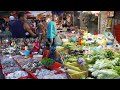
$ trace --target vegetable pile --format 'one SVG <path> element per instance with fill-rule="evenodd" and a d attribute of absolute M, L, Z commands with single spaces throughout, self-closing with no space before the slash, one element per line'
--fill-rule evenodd
<path fill-rule="evenodd" d="M 92 72 L 92 76 L 96 77 L 98 79 L 114 79 L 119 77 L 120 75 L 120 54 L 109 50 L 104 50 L 106 51 L 99 51 L 99 53 L 97 52 L 93 54 L 95 56 L 90 55 L 92 56 L 86 58 L 88 62 L 89 66 L 89 71 Z"/>
<path fill-rule="evenodd" d="M 55 62 L 55 60 L 48 58 L 43 58 L 41 62 L 44 66 L 48 67 L 52 66 Z"/>

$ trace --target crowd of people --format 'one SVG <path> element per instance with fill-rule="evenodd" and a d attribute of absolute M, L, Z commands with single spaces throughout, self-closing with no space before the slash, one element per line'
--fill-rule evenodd
<path fill-rule="evenodd" d="M 57 29 L 58 27 L 62 27 L 62 28 L 70 26 L 71 25 L 64 20 L 68 20 L 63 16 L 63 23 L 62 21 L 58 21 L 58 17 L 57 15 L 53 15 L 40 20 L 33 20 L 29 22 L 29 21 L 26 14 L 23 12 L 19 12 L 17 15 L 17 17 L 15 17 L 11 15 L 9 18 L 9 22 L 3 23 L 0 24 L 0 31 L 3 32 L 9 36 L 11 36 L 13 38 L 27 38 L 31 37 L 35 38 L 38 37 L 42 40 L 45 40 L 46 39 L 53 45 L 55 38 L 57 34 Z M 59 22 L 61 23 L 58 23 Z"/>
<path fill-rule="evenodd" d="M 2 25 L 1 32 L 10 32 L 8 33 L 4 33 L 8 35 L 6 36 L 9 36 L 13 38 L 31 38 L 29 37 L 35 38 L 35 41 L 33 42 L 32 49 L 33 52 L 39 52 L 41 48 L 41 42 L 45 42 L 44 45 L 46 46 L 45 51 L 46 52 L 46 51 L 50 51 L 50 47 L 55 46 L 54 43 L 55 45 L 55 38 L 57 35 L 57 29 L 56 22 L 58 18 L 57 15 L 53 15 L 48 18 L 48 16 L 46 19 L 36 20 L 37 21 L 33 20 L 30 23 L 29 21 L 26 14 L 23 12 L 19 12 L 17 16 L 17 20 L 14 16 L 10 16 L 9 18 L 9 22 L 7 22 L 6 26 L 4 22 L 4 30 Z M 44 57 L 48 57 L 48 55 L 49 57 L 48 52 L 43 54 L 46 56 Z M 50 55 L 50 52 L 49 53 Z"/>

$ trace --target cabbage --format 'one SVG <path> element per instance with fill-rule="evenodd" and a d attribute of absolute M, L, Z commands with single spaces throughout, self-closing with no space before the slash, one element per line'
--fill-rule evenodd
<path fill-rule="evenodd" d="M 117 77 L 119 77 L 119 76 L 115 70 L 111 69 L 104 69 L 106 70 L 101 70 L 97 73 L 99 74 L 97 78 L 98 79 L 113 79 Z"/>
<path fill-rule="evenodd" d="M 93 68 L 89 68 L 88 71 L 93 72 L 97 70 L 98 69 Z"/>
<path fill-rule="evenodd" d="M 105 68 L 113 68 L 114 67 L 112 61 L 106 59 L 102 61 L 104 62 L 102 63 L 101 63 L 99 67 L 100 69 Z"/>
<path fill-rule="evenodd" d="M 116 66 L 115 65 L 114 70 L 116 70 L 116 71 L 120 76 L 120 66 Z"/>
<path fill-rule="evenodd" d="M 92 76 L 97 77 L 99 74 L 99 70 L 95 70 L 97 71 L 92 72 Z"/>
<path fill-rule="evenodd" d="M 115 70 L 111 69 L 106 69 L 102 70 L 97 70 L 92 73 L 92 76 L 97 77 L 97 79 L 113 79 L 117 77 L 119 77 L 119 76 Z"/>
<path fill-rule="evenodd" d="M 119 66 L 120 64 L 120 58 L 115 58 L 112 62 L 113 64 Z"/>
<path fill-rule="evenodd" d="M 111 63 L 113 62 L 106 59 L 102 59 L 104 60 L 97 60 L 93 66 L 93 68 L 94 68 L 98 70 L 105 68 L 109 68 L 107 69 L 112 68 L 115 67 L 113 65 L 115 64 Z"/>

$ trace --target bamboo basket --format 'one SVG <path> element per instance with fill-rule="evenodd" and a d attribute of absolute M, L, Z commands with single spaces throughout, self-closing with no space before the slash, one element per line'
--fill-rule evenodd
<path fill-rule="evenodd" d="M 88 77 L 88 71 L 86 67 L 78 64 L 75 62 L 68 65 L 72 65 L 78 67 L 80 67 L 78 68 L 82 71 L 81 72 L 74 74 L 69 74 L 68 72 L 70 79 L 79 79 L 83 77 L 81 76 L 85 76 L 85 78 Z"/>
<path fill-rule="evenodd" d="M 61 52 L 66 52 L 67 54 L 69 50 L 67 49 L 65 49 Z"/>

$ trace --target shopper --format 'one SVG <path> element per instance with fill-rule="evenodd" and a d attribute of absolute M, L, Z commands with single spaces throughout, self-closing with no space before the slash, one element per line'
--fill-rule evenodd
<path fill-rule="evenodd" d="M 56 22 L 55 22 L 57 18 L 55 14 L 54 16 L 53 14 L 52 19 L 48 24 L 47 31 L 47 38 L 51 45 L 53 46 L 54 44 L 55 38 L 57 34 Z"/>
<path fill-rule="evenodd" d="M 15 20 L 14 16 L 10 16 L 9 19 L 10 20 L 8 24 L 9 24 L 9 29 L 12 33 L 12 28 L 14 27 L 12 27 L 15 22 Z"/>
<path fill-rule="evenodd" d="M 9 29 L 9 26 L 6 26 L 5 31 L 3 32 L 7 37 L 11 37 L 12 35 L 12 34 Z"/>
<path fill-rule="evenodd" d="M 2 31 L 5 31 L 5 23 L 6 22 L 2 23 Z"/>
<path fill-rule="evenodd" d="M 13 27 L 12 30 L 12 37 L 15 38 L 25 38 L 26 36 L 26 32 L 29 32 L 31 36 L 36 37 L 36 34 L 32 32 L 32 31 L 27 21 L 27 17 L 24 12 L 19 12 L 18 15 L 18 20 L 16 21 L 15 22 L 12 27 Z"/>
<path fill-rule="evenodd" d="M 33 52 L 37 52 L 37 54 L 40 50 L 40 43 L 38 38 L 36 38 L 34 43 L 33 44 Z"/>
<path fill-rule="evenodd" d="M 38 33 L 40 34 L 41 40 L 45 40 L 46 31 L 45 28 L 44 24 L 40 21 L 40 23 L 38 23 Z"/>

